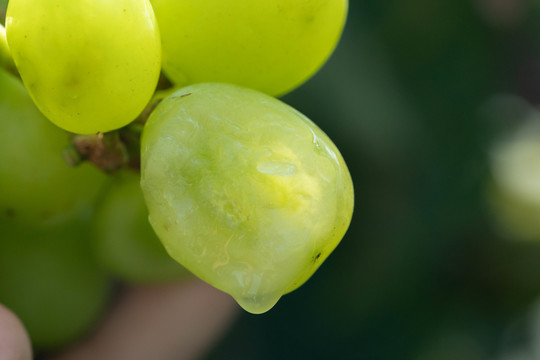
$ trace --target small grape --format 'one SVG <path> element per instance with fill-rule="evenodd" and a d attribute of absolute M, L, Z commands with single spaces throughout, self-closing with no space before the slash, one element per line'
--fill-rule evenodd
<path fill-rule="evenodd" d="M 487 198 L 490 209 L 495 221 L 497 230 L 505 237 L 514 240 L 540 241 L 540 204 L 534 200 L 521 198 L 510 192 L 496 183 L 490 183 L 487 189 Z"/>
<path fill-rule="evenodd" d="M 278 100 L 253 90 L 225 84 L 198 84 L 181 89 L 164 100 L 151 115 L 143 131 L 141 161 L 141 184 L 150 215 L 150 222 L 171 256 L 199 277 L 233 296 L 240 305 L 251 313 L 261 313 L 270 309 L 282 295 L 295 289 L 307 280 L 340 242 L 351 220 L 353 205 L 353 190 L 351 178 L 344 161 L 337 148 L 319 128 L 303 115 Z"/>
<path fill-rule="evenodd" d="M 495 181 L 509 193 L 519 198 L 540 204 L 540 118 L 533 118 L 521 128 L 510 138 L 497 144 L 492 150 L 491 155 L 491 166 Z"/>
<path fill-rule="evenodd" d="M 493 146 L 491 153 L 491 171 L 494 179 L 490 185 L 488 194 L 491 208 L 503 232 L 511 237 L 526 240 L 540 240 L 540 118 L 534 112 L 530 119 L 525 119 L 522 125 L 513 133 Z"/>
<path fill-rule="evenodd" d="M 107 305 L 110 289 L 109 280 L 91 255 L 87 226 L 79 222 L 67 223 L 57 227 L 41 228 L 33 228 L 4 220 L 0 222 L 0 302 L 13 310 L 23 322 L 28 331 L 35 349 L 40 350 L 56 348 L 72 341 L 90 328 Z"/>
<path fill-rule="evenodd" d="M 110 131 L 122 127 L 135 119 L 148 103 L 156 86 L 161 65 L 161 53 L 159 33 L 155 21 L 152 8 L 148 0 L 46 0 L 10 0 L 8 7 L 6 21 L 7 40 L 15 62 L 27 89 L 40 110 L 55 124 L 71 132 L 85 134 Z"/>
<path fill-rule="evenodd" d="M 307 80 L 322 66 L 337 44 L 345 22 L 348 6 L 348 0 L 275 0 L 269 1 L 235 0 L 230 1 L 214 0 L 151 0 L 161 30 L 164 71 L 175 84 L 182 85 L 204 82 L 219 82 L 232 83 L 259 90 L 271 95 L 279 95 L 289 92 Z"/>
<path fill-rule="evenodd" d="M 34 105 L 20 81 L 0 69 L 0 151 L 3 159 L 0 163 L 0 218 L 15 218 L 28 223 L 40 224 L 49 223 L 58 223 L 77 216 L 91 207 L 97 195 L 108 178 L 91 164 L 84 164 L 76 168 L 69 167 L 62 158 L 62 151 L 69 141 L 68 134 L 46 120 Z"/>
<path fill-rule="evenodd" d="M 141 179 L 132 172 L 124 172 L 118 175 L 109 188 L 102 202 L 96 211 L 94 229 L 94 235 L 100 261 L 104 264 L 111 273 L 128 282 L 133 283 L 163 282 L 177 280 L 188 275 L 187 271 L 169 256 L 148 222 L 148 213 L 139 183 Z"/>

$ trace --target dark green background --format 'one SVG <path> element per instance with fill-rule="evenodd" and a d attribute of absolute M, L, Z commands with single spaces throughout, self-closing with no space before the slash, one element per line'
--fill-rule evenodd
<path fill-rule="evenodd" d="M 503 350 L 519 346 L 527 341 L 527 314 L 540 293 L 540 244 L 509 241 L 497 235 L 485 200 L 486 185 L 489 181 L 488 148 L 495 135 L 500 135 L 502 126 L 482 115 L 482 106 L 497 93 L 516 94 L 534 103 L 540 99 L 540 11 L 529 2 L 508 1 L 523 9 L 515 15 L 508 9 L 497 12 L 490 5 L 501 1 L 417 0 L 351 0 L 348 22 L 340 45 L 325 67 L 311 81 L 283 99 L 316 122 L 335 142 L 349 165 L 355 188 L 356 203 L 353 220 L 346 237 L 311 280 L 298 290 L 286 296 L 267 314 L 256 316 L 243 313 L 226 337 L 206 359 L 290 359 L 443 360 L 496 359 Z"/>

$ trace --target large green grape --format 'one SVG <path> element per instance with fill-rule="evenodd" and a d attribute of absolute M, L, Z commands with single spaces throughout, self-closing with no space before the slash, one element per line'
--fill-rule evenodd
<path fill-rule="evenodd" d="M 0 218 L 9 217 L 35 223 L 47 223 L 60 222 L 77 215 L 92 205 L 96 196 L 108 177 L 89 164 L 84 164 L 76 168 L 69 167 L 62 158 L 62 150 L 70 142 L 67 133 L 47 121 L 34 105 L 20 81 L 0 69 L 0 153 L 2 157 L 0 164 Z"/>
<path fill-rule="evenodd" d="M 189 273 L 169 256 L 148 222 L 148 213 L 139 183 L 140 177 L 131 172 L 120 173 L 108 190 L 105 197 L 96 212 L 96 220 L 94 226 L 94 234 L 99 258 L 111 273 L 126 281 L 133 283 L 162 282 L 176 280 L 185 276 Z"/>
<path fill-rule="evenodd" d="M 196 0 L 151 0 L 162 33 L 163 67 L 165 72 L 176 84 L 183 85 L 204 82 L 221 82 L 232 83 L 259 90 L 271 95 L 281 95 L 302 84 L 320 68 L 336 46 L 345 22 L 348 5 L 348 0 L 266 0 L 262 1 L 246 0 Z"/>
<path fill-rule="evenodd" d="M 122 127 L 135 119 L 148 103 L 157 84 L 161 63 L 160 38 L 150 3 L 146 0 L 10 0 L 6 20 L 7 40 L 17 67 L 26 86 L 39 109 L 55 124 L 71 132 L 85 134 L 110 131 Z"/>
<path fill-rule="evenodd" d="M 181 89 L 166 99 L 154 110 L 143 132 L 141 182 L 152 226 L 172 257 L 205 281 L 230 294 L 249 312 L 260 313 L 269 310 L 283 294 L 295 289 L 308 279 L 341 240 L 350 222 L 353 208 L 353 186 L 345 162 L 333 143 L 318 127 L 300 113 L 276 99 L 255 91 L 225 84 L 198 84 Z"/>
<path fill-rule="evenodd" d="M 88 227 L 78 222 L 63 224 L 59 227 L 47 228 L 33 228 L 2 220 L 0 227 L 0 302 L 15 312 L 22 321 L 30 334 L 33 346 L 37 349 L 49 349 L 66 344 L 90 328 L 107 305 L 110 288 L 109 281 L 92 256 L 88 236 Z"/>

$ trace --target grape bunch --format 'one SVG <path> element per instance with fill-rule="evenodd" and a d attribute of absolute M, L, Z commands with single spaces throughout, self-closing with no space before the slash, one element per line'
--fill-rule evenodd
<path fill-rule="evenodd" d="M 131 284 L 177 281 L 191 273 L 232 296 L 243 308 L 252 313 L 265 313 L 285 294 L 298 288 L 312 275 L 343 238 L 351 220 L 354 198 L 351 177 L 338 149 L 321 129 L 299 112 L 275 98 L 300 86 L 322 66 L 337 44 L 344 25 L 348 6 L 347 0 L 194 1 L 180 0 L 9 0 L 4 27 L 0 27 L 0 171 L 0 302 L 11 308 L 23 320 L 37 349 L 51 349 L 65 344 L 87 330 L 106 309 L 113 279 Z"/>

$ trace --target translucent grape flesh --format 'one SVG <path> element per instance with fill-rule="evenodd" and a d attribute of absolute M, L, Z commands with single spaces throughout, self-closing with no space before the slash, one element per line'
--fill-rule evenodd
<path fill-rule="evenodd" d="M 353 205 L 353 187 L 347 168 L 337 148 L 319 128 L 301 114 L 279 101 L 258 92 L 231 85 L 215 84 L 199 84 L 182 89 L 163 101 L 150 118 L 144 130 L 142 144 L 142 187 L 150 214 L 150 222 L 172 257 L 205 281 L 230 294 L 249 312 L 261 313 L 270 309 L 282 295 L 295 289 L 308 279 L 341 240 L 350 222 Z"/>
<path fill-rule="evenodd" d="M 134 120 L 148 103 L 156 86 L 161 65 L 161 53 L 160 40 L 152 9 L 148 0 L 10 0 L 6 20 L 7 39 L 15 62 L 27 89 L 40 110 L 55 124 L 71 132 L 83 134 L 105 132 L 119 128 Z"/>
<path fill-rule="evenodd" d="M 20 81 L 0 69 L 0 151 L 3 159 L 0 163 L 0 218 L 11 218 L 34 224 L 58 223 L 77 216 L 91 207 L 98 193 L 107 179 L 105 175 L 88 163 L 75 168 L 68 166 L 62 157 L 62 151 L 69 143 L 68 134 L 49 122 L 34 105 Z"/>
<path fill-rule="evenodd" d="M 162 33 L 163 67 L 167 75 L 178 85 L 184 85 L 203 82 L 219 82 L 232 83 L 255 89 L 271 95 L 281 95 L 302 84 L 320 68 L 336 46 L 344 25 L 348 6 L 348 0 L 277 0 L 269 1 L 235 0 L 230 1 L 214 0 L 151 0 Z"/>
<path fill-rule="evenodd" d="M 148 221 L 148 213 L 139 183 L 141 179 L 135 173 L 126 171 L 115 175 L 115 181 L 109 186 L 101 204 L 97 207 L 93 233 L 99 259 L 110 272 L 121 279 L 130 283 L 151 283 L 177 281 L 190 273 L 170 257 L 155 234 Z"/>

